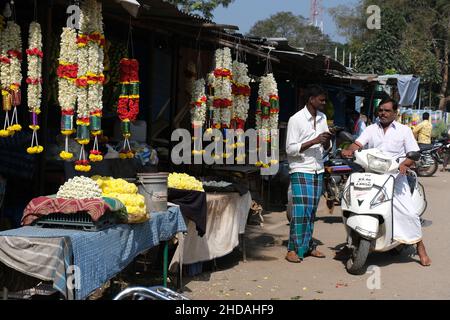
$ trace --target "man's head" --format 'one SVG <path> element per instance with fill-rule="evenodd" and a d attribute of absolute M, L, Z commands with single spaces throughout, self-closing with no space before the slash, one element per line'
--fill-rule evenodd
<path fill-rule="evenodd" d="M 427 112 L 423 113 L 422 119 L 425 120 L 429 120 L 430 116 L 431 115 Z"/>
<path fill-rule="evenodd" d="M 317 85 L 309 85 L 307 91 L 307 105 L 308 105 L 312 107 L 316 110 L 321 111 L 323 112 L 325 108 L 327 99 L 327 92 L 321 87 Z"/>
<path fill-rule="evenodd" d="M 384 98 L 380 103 L 378 110 L 379 117 L 381 125 L 385 127 L 389 125 L 394 121 L 397 119 L 398 104 L 397 101 L 393 99 L 388 97 L 389 98 Z"/>

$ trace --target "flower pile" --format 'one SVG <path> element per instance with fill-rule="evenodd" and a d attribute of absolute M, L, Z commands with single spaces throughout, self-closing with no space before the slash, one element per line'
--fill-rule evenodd
<path fill-rule="evenodd" d="M 75 113 L 75 109 L 77 101 L 77 89 L 76 82 L 78 74 L 77 51 L 77 46 L 76 41 L 77 37 L 76 30 L 64 27 L 61 36 L 59 63 L 57 72 L 58 78 L 58 99 L 61 110 L 61 132 L 65 137 L 65 150 L 60 153 L 60 157 L 65 160 L 71 159 L 74 155 L 68 150 L 69 142 L 69 136 L 74 133 L 73 118 Z"/>
<path fill-rule="evenodd" d="M 133 158 L 134 154 L 129 143 L 129 138 L 131 137 L 130 124 L 131 121 L 135 121 L 139 112 L 139 62 L 135 59 L 129 59 L 123 58 L 120 62 L 120 77 L 121 91 L 118 103 L 117 110 L 118 115 L 121 122 L 121 129 L 124 140 L 124 144 L 122 149 L 119 153 L 120 159 Z"/>
<path fill-rule="evenodd" d="M 22 54 L 21 32 L 20 27 L 13 21 L 8 21 L 6 28 L 1 34 L 0 73 L 0 79 L 2 94 L 3 109 L 6 113 L 3 130 L 0 130 L 0 137 L 7 137 L 22 129 L 21 125 L 18 124 L 17 112 L 17 108 L 21 103 L 21 90 L 20 90 L 22 78 L 21 68 Z M 10 119 L 9 112 L 13 108 L 13 112 Z"/>
<path fill-rule="evenodd" d="M 43 57 L 42 46 L 42 36 L 40 23 L 32 22 L 29 29 L 29 47 L 26 51 L 28 63 L 28 76 L 26 80 L 28 85 L 27 92 L 28 107 L 31 115 L 31 123 L 29 127 L 33 131 L 31 145 L 26 151 L 31 154 L 43 152 L 43 147 L 39 145 L 37 134 L 37 130 L 39 130 L 38 116 L 40 113 L 42 89 L 42 61 Z"/>
<path fill-rule="evenodd" d="M 60 187 L 57 193 L 57 198 L 72 199 L 88 199 L 101 198 L 102 194 L 101 189 L 95 181 L 90 178 L 81 176 L 77 176 L 72 179 L 70 179 Z"/>
<path fill-rule="evenodd" d="M 232 63 L 231 52 L 229 48 L 225 48 L 223 49 L 217 49 L 215 54 L 214 87 L 213 118 L 212 124 L 216 129 L 224 128 L 230 128 L 231 121 L 232 91 L 232 87 L 231 83 L 232 77 Z"/>
<path fill-rule="evenodd" d="M 138 193 L 138 189 L 135 184 L 126 181 L 122 179 L 114 179 L 111 177 L 93 176 L 92 178 L 102 190 L 102 196 L 117 199 L 124 204 L 127 210 L 129 223 L 139 223 L 149 220 L 149 215 L 146 209 L 145 200 L 144 196 Z"/>
<path fill-rule="evenodd" d="M 195 178 L 184 173 L 171 173 L 168 177 L 168 187 L 176 189 L 189 190 L 205 192 L 204 191 L 202 182 L 196 179 Z"/>

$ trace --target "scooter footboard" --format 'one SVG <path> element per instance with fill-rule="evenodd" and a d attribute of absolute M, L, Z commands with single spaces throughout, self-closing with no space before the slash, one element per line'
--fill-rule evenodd
<path fill-rule="evenodd" d="M 377 217 L 370 215 L 354 215 L 347 218 L 346 225 L 350 228 L 354 230 L 362 236 L 362 237 L 370 239 L 376 239 L 378 234 L 379 226 L 379 220 Z"/>

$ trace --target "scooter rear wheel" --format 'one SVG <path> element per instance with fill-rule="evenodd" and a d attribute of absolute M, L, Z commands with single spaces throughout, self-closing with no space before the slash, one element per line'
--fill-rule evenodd
<path fill-rule="evenodd" d="M 360 238 L 358 247 L 354 249 L 354 250 L 350 258 L 346 264 L 346 268 L 349 273 L 355 275 L 363 275 L 366 271 L 365 265 L 370 249 L 371 241 L 363 238 Z"/>

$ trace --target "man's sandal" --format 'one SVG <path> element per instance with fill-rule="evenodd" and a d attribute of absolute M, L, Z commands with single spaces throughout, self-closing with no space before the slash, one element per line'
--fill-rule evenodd
<path fill-rule="evenodd" d="M 288 252 L 285 258 L 288 261 L 292 263 L 300 263 L 302 261 L 294 251 L 289 251 L 291 252 Z"/>

